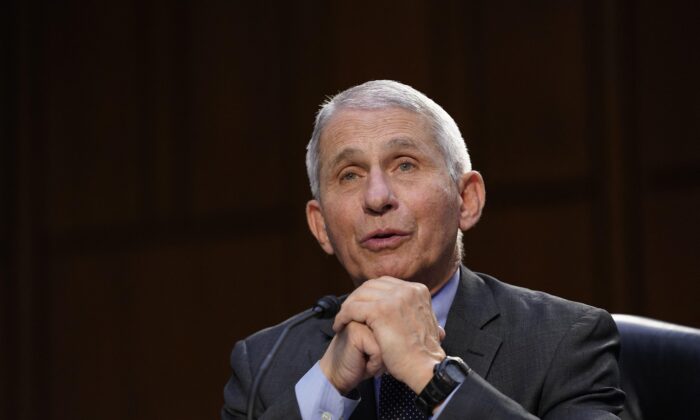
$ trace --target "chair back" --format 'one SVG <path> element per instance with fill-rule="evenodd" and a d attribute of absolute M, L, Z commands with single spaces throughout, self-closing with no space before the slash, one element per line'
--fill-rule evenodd
<path fill-rule="evenodd" d="M 623 389 L 627 395 L 626 409 L 623 418 L 639 420 L 674 419 L 700 419 L 700 330 L 692 328 L 632 315 L 613 314 L 621 337 L 620 369 Z"/>

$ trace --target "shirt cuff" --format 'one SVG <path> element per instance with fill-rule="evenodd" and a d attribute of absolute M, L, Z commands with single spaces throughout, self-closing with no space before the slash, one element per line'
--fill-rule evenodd
<path fill-rule="evenodd" d="M 319 361 L 295 384 L 295 392 L 301 415 L 303 420 L 321 419 L 328 420 L 339 420 L 348 419 L 360 401 L 360 399 L 355 400 L 342 396 L 328 380 L 321 370 Z"/>

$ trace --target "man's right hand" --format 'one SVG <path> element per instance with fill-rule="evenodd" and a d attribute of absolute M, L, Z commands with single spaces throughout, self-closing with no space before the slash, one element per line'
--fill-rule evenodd
<path fill-rule="evenodd" d="M 343 396 L 352 391 L 363 380 L 374 376 L 383 369 L 380 349 L 370 329 L 364 324 L 356 322 L 349 322 L 342 330 L 337 333 L 320 361 L 320 368 L 329 381 Z"/>

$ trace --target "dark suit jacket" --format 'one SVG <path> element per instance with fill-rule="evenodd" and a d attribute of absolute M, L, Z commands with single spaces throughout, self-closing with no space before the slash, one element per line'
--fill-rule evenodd
<path fill-rule="evenodd" d="M 624 395 L 619 388 L 619 375 L 617 361 L 619 342 L 616 326 L 608 313 L 593 307 L 503 283 L 489 276 L 472 272 L 462 266 L 460 282 L 446 322 L 446 337 L 442 345 L 448 355 L 461 357 L 473 370 L 444 408 L 439 419 L 509 419 L 513 418 L 580 419 L 615 419 L 624 402 Z M 294 387 L 297 381 L 321 358 L 333 335 L 332 320 L 313 320 L 292 329 L 261 385 L 254 417 L 262 419 L 287 419 L 300 418 Z M 255 373 L 288 319 L 281 324 L 259 332 L 236 344 L 231 355 L 233 374 L 224 390 L 225 404 L 221 414 L 223 420 L 245 418 L 247 396 Z M 374 419 L 376 414 L 373 386 L 371 378 L 358 386 L 362 399 L 351 419 Z"/>

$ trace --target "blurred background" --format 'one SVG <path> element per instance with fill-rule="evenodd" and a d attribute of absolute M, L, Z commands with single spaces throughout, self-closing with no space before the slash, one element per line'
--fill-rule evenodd
<path fill-rule="evenodd" d="M 310 196 L 303 161 L 315 111 L 326 96 L 370 79 L 387 78 L 410 84 L 440 103 L 457 121 L 487 185 L 487 204 L 481 223 L 465 235 L 466 265 L 509 282 L 624 313 L 638 314 L 699 327 L 700 185 L 699 21 L 697 3 L 611 0 L 531 1 L 235 1 L 175 2 L 162 0 L 97 2 L 24 0 L 8 2 L 0 16 L 0 310 L 0 419 L 218 419 L 224 385 L 229 376 L 228 355 L 235 341 L 306 308 L 321 295 L 350 291 L 351 283 L 334 258 L 324 255 L 307 230 L 303 208 Z"/>

